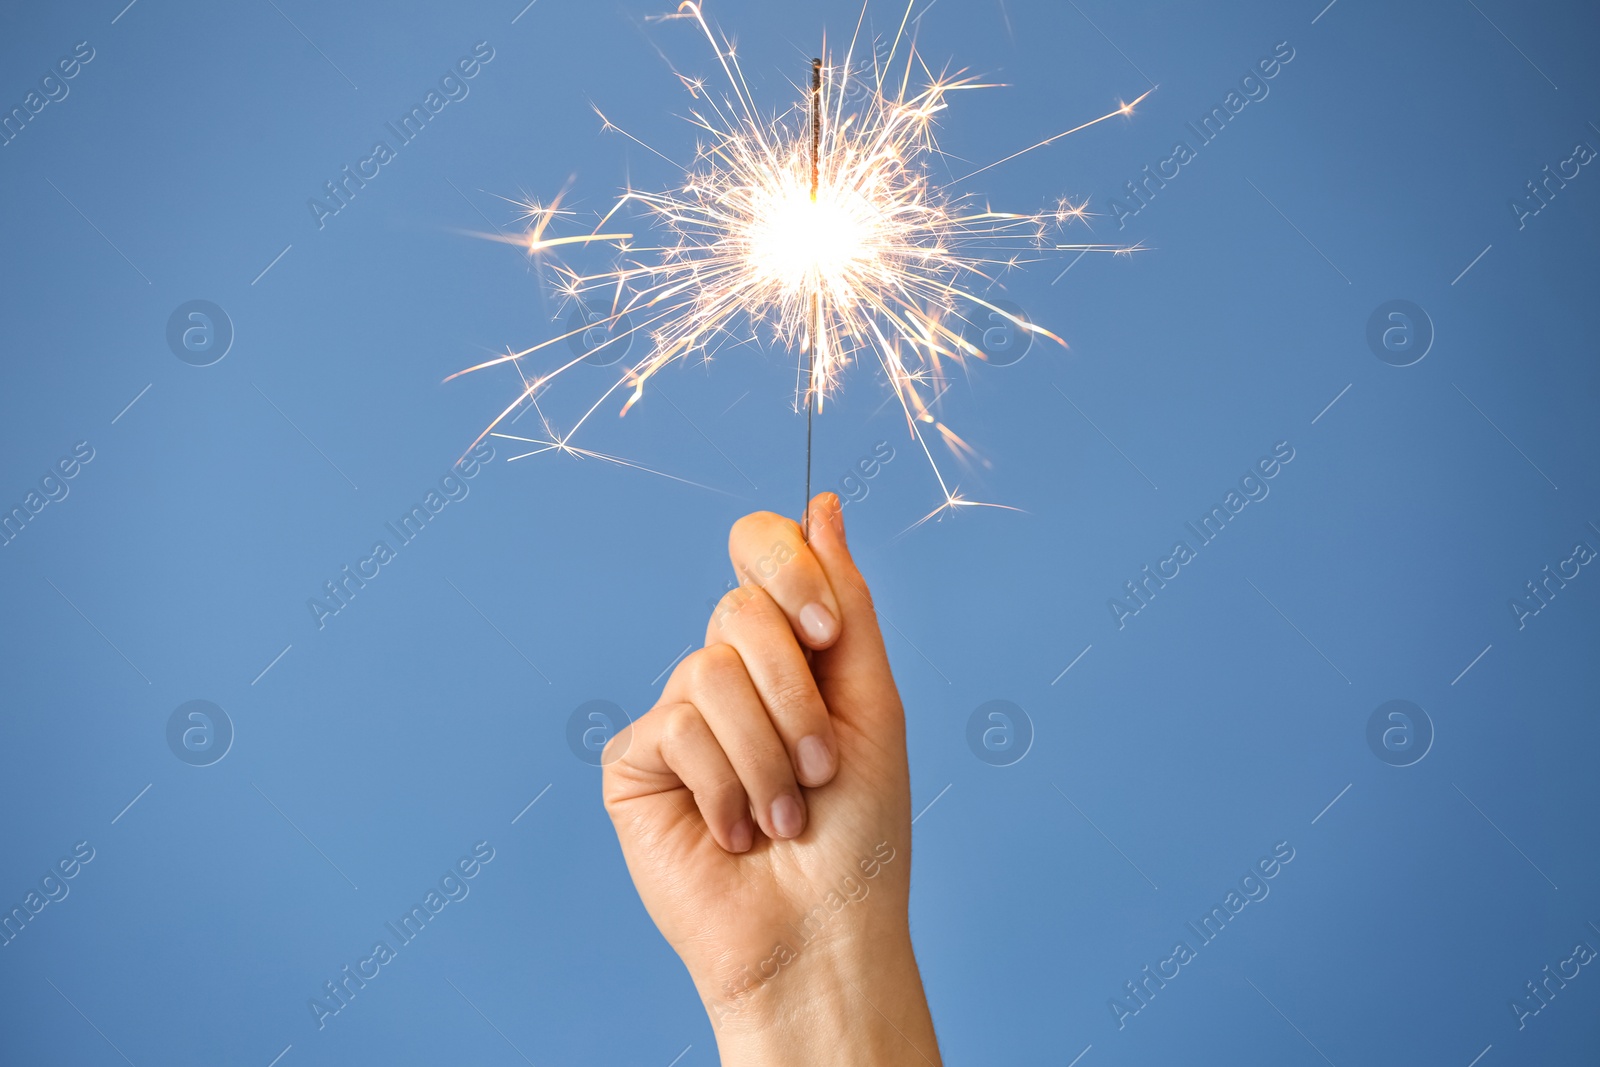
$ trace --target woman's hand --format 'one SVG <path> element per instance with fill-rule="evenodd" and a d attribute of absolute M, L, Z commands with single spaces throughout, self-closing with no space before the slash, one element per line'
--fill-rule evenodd
<path fill-rule="evenodd" d="M 910 799 L 903 713 L 868 590 L 848 553 L 838 497 L 825 493 L 811 502 L 809 546 L 795 522 L 766 512 L 741 518 L 730 535 L 730 556 L 742 583 L 722 600 L 708 625 L 705 646 L 678 664 L 656 707 L 611 741 L 604 755 L 604 797 L 636 887 L 656 924 L 684 961 L 707 1008 L 726 1065 L 937 1064 L 940 1058 L 909 939 Z"/>

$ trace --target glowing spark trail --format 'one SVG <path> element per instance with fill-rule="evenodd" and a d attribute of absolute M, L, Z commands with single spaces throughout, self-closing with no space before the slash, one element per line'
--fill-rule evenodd
<path fill-rule="evenodd" d="M 551 237 L 549 230 L 571 222 L 558 197 L 550 206 L 522 204 L 531 227 L 521 236 L 482 235 L 518 245 L 540 259 L 558 248 L 604 244 L 615 251 L 613 269 L 589 275 L 552 261 L 560 296 L 581 310 L 578 328 L 461 371 L 451 377 L 510 363 L 522 377 L 523 390 L 483 433 L 531 445 L 518 459 L 548 451 L 650 469 L 570 444 L 574 435 L 611 396 L 626 386 L 625 414 L 645 395 L 650 378 L 675 361 L 710 358 L 729 344 L 753 340 L 765 329 L 779 343 L 806 356 L 805 382 L 794 398 L 807 412 L 807 496 L 809 502 L 811 418 L 838 387 L 846 367 L 870 358 L 881 368 L 944 499 L 921 523 L 961 506 L 991 506 L 962 498 L 941 473 L 926 436 L 928 428 L 961 460 L 974 455 L 972 447 L 933 414 L 946 366 L 987 357 L 968 337 L 972 316 L 1057 342 L 1062 338 L 983 296 L 1003 273 L 1055 251 L 1130 253 L 1138 247 L 1059 243 L 1059 232 L 1090 217 L 1086 204 L 1063 199 L 1048 210 L 1029 214 L 998 211 L 958 187 L 972 177 L 1112 118 L 1129 115 L 1147 94 L 941 186 L 931 174 L 945 159 L 935 141 L 935 122 L 957 92 L 997 87 L 962 73 L 934 75 L 907 34 L 916 0 L 911 0 L 886 55 L 874 44 L 869 66 L 855 62 L 867 8 L 841 61 L 814 60 L 808 105 L 762 120 L 731 44 L 712 29 L 696 0 L 685 0 L 669 19 L 691 22 L 709 42 L 727 81 L 723 96 L 712 96 L 703 81 L 674 72 L 695 100 L 688 119 L 701 139 L 676 191 L 625 190 L 590 232 Z M 564 433 L 553 427 L 540 402 L 553 383 L 575 366 L 626 351 L 637 334 L 649 339 L 648 349 Z M 583 352 L 544 373 L 527 373 L 535 358 L 564 342 Z M 500 428 L 530 407 L 538 415 L 545 437 L 518 437 Z M 626 210 L 640 215 L 646 236 L 612 222 Z M 667 156 L 630 134 L 618 131 L 666 160 Z M 619 129 L 601 113 L 605 130 Z"/>

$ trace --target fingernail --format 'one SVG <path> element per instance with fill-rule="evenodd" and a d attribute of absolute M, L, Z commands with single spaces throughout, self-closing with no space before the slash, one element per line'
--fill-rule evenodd
<path fill-rule="evenodd" d="M 834 759 L 828 747 L 821 737 L 812 735 L 801 739 L 797 746 L 797 759 L 801 776 L 807 785 L 819 785 L 831 779 L 834 769 Z"/>
<path fill-rule="evenodd" d="M 833 638 L 837 630 L 837 621 L 832 613 L 821 603 L 807 604 L 800 612 L 799 620 L 806 635 L 814 644 L 825 644 Z"/>
<path fill-rule="evenodd" d="M 733 853 L 741 853 L 748 851 L 752 847 L 753 831 L 749 817 L 743 817 L 735 824 L 730 833 L 730 842 Z"/>
<path fill-rule="evenodd" d="M 771 817 L 774 829 L 780 837 L 790 839 L 799 836 L 803 828 L 803 815 L 798 801 L 792 796 L 782 795 L 773 802 L 771 810 Z"/>

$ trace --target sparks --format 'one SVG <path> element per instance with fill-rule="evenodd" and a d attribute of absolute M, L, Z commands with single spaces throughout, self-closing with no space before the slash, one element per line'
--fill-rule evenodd
<path fill-rule="evenodd" d="M 866 9 L 842 58 L 823 62 L 821 83 L 806 86 L 805 101 L 772 120 L 761 119 L 730 42 L 713 29 L 696 0 L 685 0 L 669 19 L 692 22 L 710 44 L 726 78 L 726 95 L 713 99 L 702 80 L 673 72 L 696 102 L 688 117 L 701 141 L 676 191 L 626 190 L 589 233 L 554 237 L 548 231 L 571 216 L 554 205 L 523 204 L 530 227 L 521 237 L 484 235 L 524 247 L 536 258 L 560 247 L 608 244 L 619 258 L 613 270 L 587 275 L 553 261 L 561 298 L 584 309 L 591 324 L 465 369 L 450 378 L 510 362 L 524 382 L 520 395 L 483 431 L 558 452 L 644 467 L 570 445 L 571 438 L 610 397 L 626 389 L 623 415 L 645 396 L 650 379 L 666 366 L 766 334 L 801 355 L 809 370 L 796 385 L 796 408 L 811 411 L 837 390 L 848 367 L 871 360 L 880 367 L 939 485 L 944 502 L 920 522 L 960 507 L 993 506 L 966 499 L 946 481 L 924 434 L 928 427 L 957 458 L 971 455 L 971 447 L 933 414 L 947 364 L 987 358 L 968 338 L 970 322 L 1003 322 L 1066 348 L 1058 335 L 1009 311 L 985 296 L 1000 275 L 1054 251 L 1127 253 L 1128 246 L 1059 243 L 1054 236 L 1073 223 L 1089 224 L 1088 204 L 1064 198 L 1038 213 L 999 212 L 961 188 L 970 178 L 1109 119 L 1130 114 L 1149 92 L 1092 121 L 1085 122 L 941 186 L 933 175 L 946 161 L 935 141 L 936 122 L 954 93 L 995 87 L 963 73 L 933 76 L 908 36 L 913 0 L 887 49 L 875 41 L 868 66 L 855 61 Z M 604 349 L 629 346 L 637 333 L 649 340 L 648 353 L 625 367 L 617 380 L 563 433 L 553 428 L 538 399 L 562 374 Z M 545 374 L 527 375 L 523 361 L 597 330 L 606 340 Z M 502 423 L 529 408 L 536 410 L 548 439 L 518 438 L 498 431 Z M 634 212 L 656 237 L 614 232 L 613 219 Z M 667 158 L 601 115 L 604 126 Z"/>

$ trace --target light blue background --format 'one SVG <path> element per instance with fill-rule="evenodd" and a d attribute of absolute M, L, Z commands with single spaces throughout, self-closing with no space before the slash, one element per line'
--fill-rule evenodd
<path fill-rule="evenodd" d="M 1091 196 L 1098 239 L 1146 244 L 1134 258 L 1061 258 L 1004 279 L 1004 293 L 1072 345 L 957 379 L 945 415 L 993 463 L 959 476 L 965 494 L 1025 510 L 974 510 L 896 537 L 940 498 L 869 372 L 817 421 L 817 485 L 830 488 L 881 439 L 898 453 L 845 518 L 880 603 L 909 728 L 917 824 L 913 930 L 949 1063 L 1580 1064 L 1600 1052 L 1600 974 L 1587 967 L 1522 1031 L 1508 1003 L 1581 940 L 1600 948 L 1596 693 L 1599 578 L 1586 569 L 1520 631 L 1507 602 L 1581 540 L 1600 548 L 1595 353 L 1600 174 L 1589 165 L 1521 230 L 1508 202 L 1581 141 L 1600 147 L 1596 11 L 1573 3 L 1227 4 L 939 0 L 921 21 L 921 51 L 1009 84 L 955 101 L 940 143 L 961 160 L 991 161 L 1160 85 L 1140 109 L 982 177 L 996 205 L 1032 210 L 1062 195 Z M 608 406 L 588 443 L 720 490 L 549 456 L 490 467 L 321 631 L 305 604 L 425 494 L 519 384 L 508 368 L 441 385 L 451 371 L 556 332 L 525 256 L 463 234 L 515 223 L 510 197 L 551 197 L 573 178 L 573 207 L 601 211 L 621 184 L 670 185 L 670 167 L 601 125 L 591 106 L 678 159 L 693 148 L 685 97 L 657 49 L 688 73 L 715 74 L 702 38 L 646 3 L 340 4 L 111 2 L 0 12 L 0 110 L 10 110 L 80 40 L 96 55 L 0 155 L 4 385 L 0 392 L 0 502 L 9 510 L 79 440 L 96 456 L 0 556 L 3 644 L 0 904 L 10 909 L 80 839 L 97 855 L 0 956 L 0 1060 L 31 1064 L 592 1063 L 695 1067 L 717 1059 L 688 977 L 639 906 L 599 800 L 598 774 L 567 749 L 567 715 L 592 698 L 644 711 L 727 579 L 725 530 L 744 511 L 799 507 L 804 429 L 791 410 L 792 356 L 748 348 L 662 376 L 660 392 L 619 423 Z M 847 34 L 851 3 L 760 4 L 712 3 L 765 106 L 786 108 L 824 29 Z M 306 1002 L 481 839 L 496 857 L 401 956 L 319 1032 Z M 1296 458 L 1197 560 L 1119 631 L 1106 604 L 1282 440 Z M 305 204 L 481 40 L 496 58 L 322 230 Z M 1281 840 L 1296 859 L 1120 1031 L 1108 1003 Z M 1296 57 L 1123 231 L 1108 204 L 1282 40 Z M 1424 306 L 1438 335 L 1422 362 L 1396 369 L 1367 348 L 1367 316 L 1394 297 Z M 226 308 L 238 335 L 222 362 L 196 369 L 167 349 L 167 316 L 197 297 Z M 966 748 L 967 716 L 991 698 L 1019 703 L 1037 731 L 1026 759 L 994 769 Z M 167 717 L 191 698 L 226 708 L 237 735 L 221 763 L 187 767 L 166 746 Z M 1424 707 L 1437 735 L 1421 763 L 1393 768 L 1366 745 L 1367 718 L 1391 698 Z M 610 379 L 587 367 L 562 394 L 565 419 Z"/>

